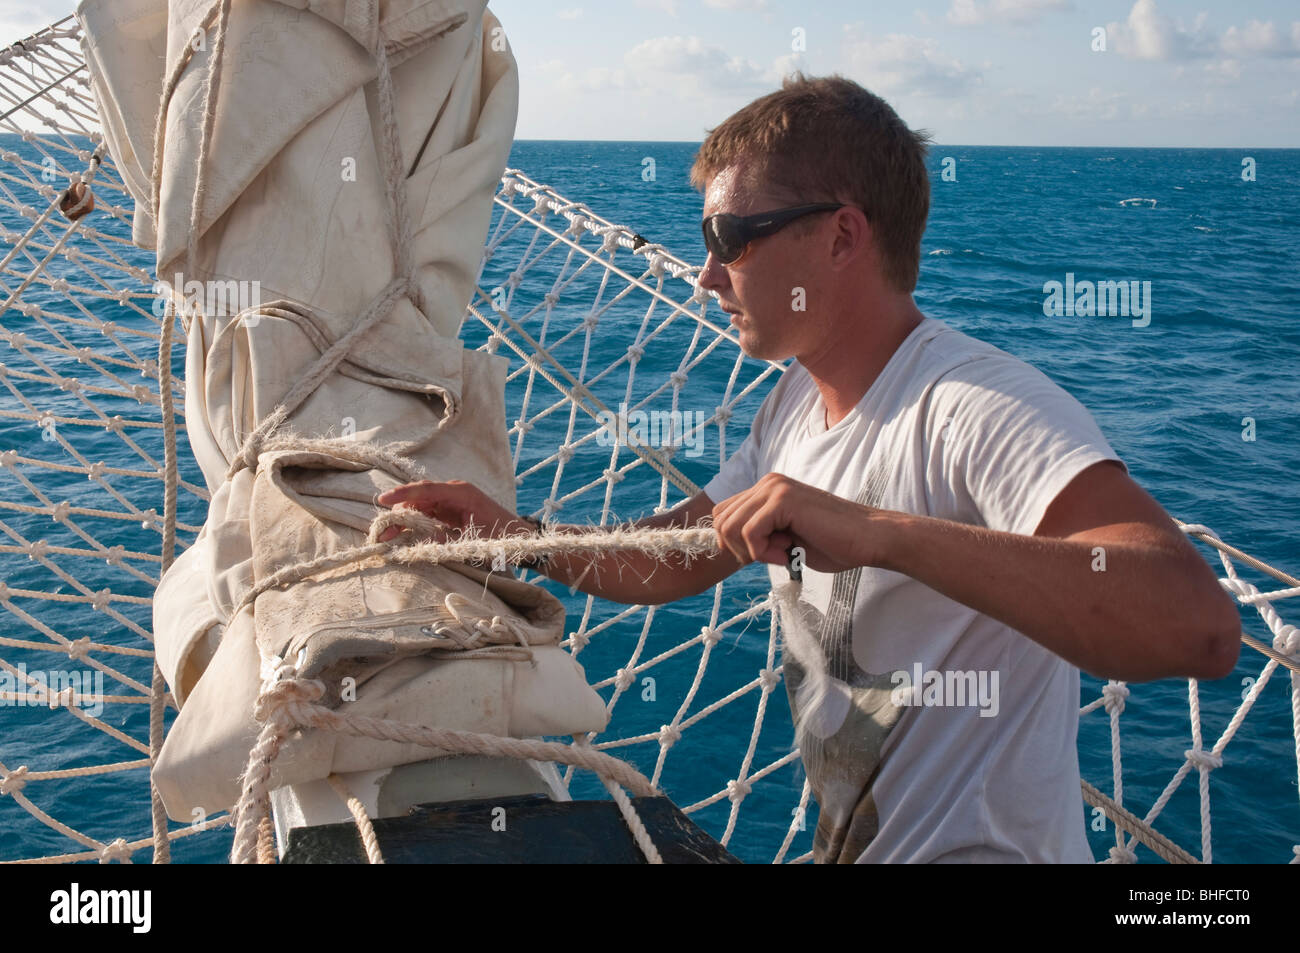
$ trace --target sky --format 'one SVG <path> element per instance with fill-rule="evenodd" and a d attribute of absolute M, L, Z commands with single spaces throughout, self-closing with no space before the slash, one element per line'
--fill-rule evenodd
<path fill-rule="evenodd" d="M 520 69 L 521 97 L 517 139 L 696 141 L 743 104 L 778 87 L 783 76 L 797 68 L 810 75 L 844 74 L 887 99 L 911 127 L 929 129 L 938 143 L 978 145 L 1281 147 L 1300 147 L 1300 5 L 1291 0 L 922 0 L 884 3 L 862 0 L 497 0 L 490 7 L 502 22 Z M 74 0 L 0 0 L 0 38 L 8 43 L 75 9 Z"/>

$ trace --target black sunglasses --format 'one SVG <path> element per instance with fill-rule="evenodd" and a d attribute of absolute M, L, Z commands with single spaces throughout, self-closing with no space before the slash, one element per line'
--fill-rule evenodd
<path fill-rule="evenodd" d="M 706 248 L 721 264 L 733 264 L 743 256 L 753 240 L 774 234 L 798 218 L 820 211 L 836 210 L 845 207 L 843 203 L 819 203 L 765 212 L 743 217 L 723 213 L 715 214 L 704 219 L 702 225 Z"/>

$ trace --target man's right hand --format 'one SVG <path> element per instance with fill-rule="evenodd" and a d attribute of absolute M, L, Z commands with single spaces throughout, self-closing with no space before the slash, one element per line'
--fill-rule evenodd
<path fill-rule="evenodd" d="M 496 538 L 508 535 L 532 534 L 532 527 L 495 502 L 476 486 L 464 481 L 454 480 L 445 482 L 421 481 L 404 485 L 385 492 L 378 497 L 378 504 L 391 507 L 402 504 L 447 524 L 453 530 L 467 531 L 472 524 L 480 536 Z M 393 526 L 384 531 L 380 539 L 385 542 L 402 533 L 401 527 Z M 445 533 L 442 538 L 433 538 L 434 543 L 447 541 Z"/>

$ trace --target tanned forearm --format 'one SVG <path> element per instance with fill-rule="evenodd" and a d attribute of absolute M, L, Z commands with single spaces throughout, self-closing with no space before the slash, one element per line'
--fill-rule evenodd
<path fill-rule="evenodd" d="M 1230 671 L 1239 651 L 1239 616 L 1230 598 L 1222 592 L 1209 567 L 1192 548 L 1139 523 L 1114 526 L 1065 539 L 1018 535 L 944 520 L 863 508 L 863 537 L 871 539 L 871 564 L 909 575 L 946 596 L 1010 626 L 1084 670 L 1099 677 L 1140 681 L 1184 673 L 1206 678 L 1222 678 Z"/>
<path fill-rule="evenodd" d="M 669 554 L 665 563 L 640 551 L 619 551 L 605 554 L 554 553 L 540 570 L 548 577 L 583 592 L 616 602 L 643 605 L 657 605 L 698 594 L 720 577 L 718 561 L 732 561 L 727 553 L 693 557 L 688 568 L 680 554 Z M 630 524 L 636 528 L 670 528 L 687 526 L 687 514 L 674 511 L 646 518 Z M 574 535 L 607 532 L 605 528 L 555 523 L 551 531 Z"/>

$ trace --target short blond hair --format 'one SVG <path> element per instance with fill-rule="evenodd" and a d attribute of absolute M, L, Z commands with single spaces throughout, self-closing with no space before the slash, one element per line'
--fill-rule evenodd
<path fill-rule="evenodd" d="M 851 80 L 838 76 L 812 79 L 796 73 L 786 78 L 783 88 L 749 103 L 710 132 L 691 166 L 691 183 L 702 191 L 716 174 L 740 160 L 754 161 L 760 182 L 791 194 L 797 202 L 836 201 L 859 206 L 870 220 L 883 261 L 885 276 L 898 291 L 912 293 L 918 280 L 922 240 L 929 209 L 929 180 L 925 162 L 930 136 L 923 130 L 910 130 L 888 103 Z"/>

